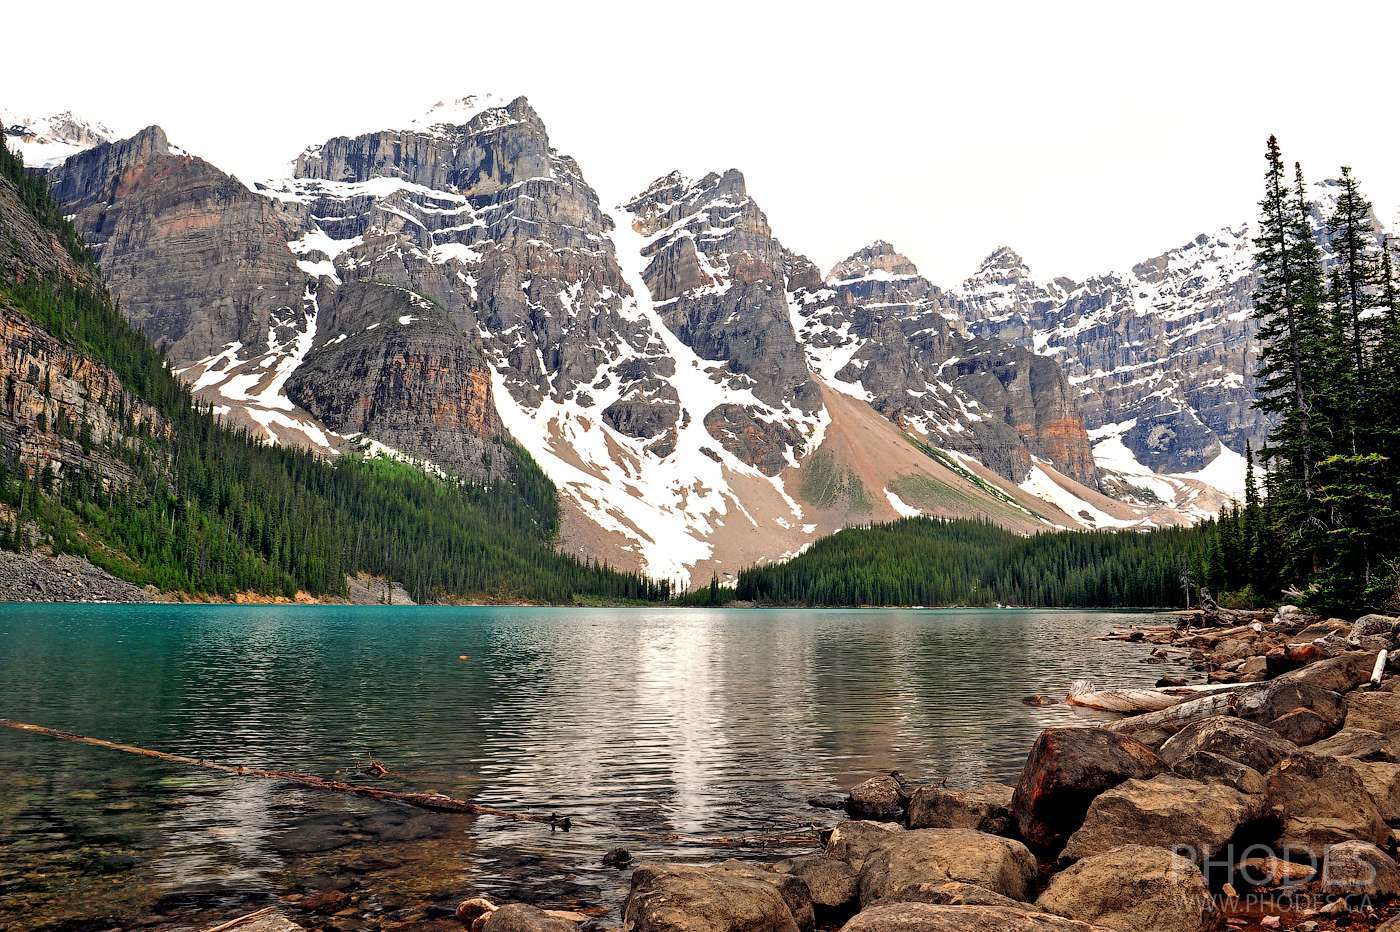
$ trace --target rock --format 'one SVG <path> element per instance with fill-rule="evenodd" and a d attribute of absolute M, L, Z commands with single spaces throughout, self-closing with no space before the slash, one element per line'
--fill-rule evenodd
<path fill-rule="evenodd" d="M 1029 843 L 1043 850 L 1055 850 L 1078 828 L 1091 801 L 1099 794 L 1128 779 L 1144 779 L 1165 771 L 1166 765 L 1151 749 L 1134 740 L 1101 728 L 1059 727 L 1044 730 L 1034 743 L 1013 796 L 1012 811 L 1020 834 Z"/>
<path fill-rule="evenodd" d="M 849 798 L 848 794 L 840 792 L 829 792 L 815 795 L 807 799 L 808 805 L 817 808 L 840 810 L 846 809 Z"/>
<path fill-rule="evenodd" d="M 1295 850 L 1320 858 L 1328 845 L 1352 839 L 1380 844 L 1386 840 L 1386 827 L 1379 810 L 1361 778 L 1346 763 L 1334 758 L 1302 754 L 1282 761 L 1266 775 L 1268 804 L 1283 823 L 1279 842 L 1283 853 Z"/>
<path fill-rule="evenodd" d="M 989 784 L 968 789 L 956 789 L 933 786 L 921 786 L 914 791 L 909 801 L 909 828 L 969 828 L 993 834 L 1006 834 L 1011 831 L 1013 823 L 1010 810 L 1014 788 L 1004 784 Z"/>
<path fill-rule="evenodd" d="M 904 817 L 904 798 L 899 782 L 889 775 L 869 779 L 858 784 L 851 789 L 846 809 L 854 820 L 897 821 Z"/>
<path fill-rule="evenodd" d="M 1172 773 L 1187 779 L 1222 783 L 1246 794 L 1263 794 L 1266 786 L 1263 775 L 1259 771 L 1218 754 L 1206 751 L 1197 751 L 1178 760 L 1172 767 Z"/>
<path fill-rule="evenodd" d="M 1287 756 L 1297 752 L 1297 746 L 1266 727 L 1236 717 L 1220 715 L 1202 719 L 1188 725 L 1165 742 L 1158 752 L 1163 761 L 1171 765 L 1196 752 L 1209 752 L 1239 763 L 1263 774 Z"/>
<path fill-rule="evenodd" d="M 624 848 L 619 847 L 610 850 L 603 855 L 602 864 L 608 867 L 621 868 L 631 862 L 632 856 L 630 852 Z"/>
<path fill-rule="evenodd" d="M 1355 692 L 1348 697 L 1348 706 L 1345 721 L 1345 727 L 1365 729 L 1385 734 L 1400 730 L 1400 694 L 1382 691 L 1373 692 Z"/>
<path fill-rule="evenodd" d="M 298 932 L 306 927 L 292 921 L 278 911 L 271 914 L 263 915 L 246 922 L 240 922 L 236 927 L 239 932 Z"/>
<path fill-rule="evenodd" d="M 1400 764 L 1378 761 L 1368 761 L 1351 758 L 1338 758 L 1358 775 L 1380 811 L 1381 817 L 1387 821 L 1400 819 Z"/>
<path fill-rule="evenodd" d="M 1238 866 L 1238 875 L 1241 880 L 1252 887 L 1272 889 L 1297 886 L 1307 883 L 1315 876 L 1316 870 L 1311 866 L 1282 859 L 1272 856 L 1246 858 Z"/>
<path fill-rule="evenodd" d="M 890 842 L 892 838 L 903 831 L 901 827 L 886 823 L 867 821 L 846 821 L 834 826 L 826 845 L 826 854 L 844 862 L 859 874 L 865 861 L 872 853 Z"/>
<path fill-rule="evenodd" d="M 1281 737 L 1299 746 L 1306 746 L 1328 736 L 1336 730 L 1336 723 L 1330 722 L 1311 709 L 1298 708 L 1270 722 L 1268 727 Z"/>
<path fill-rule="evenodd" d="M 954 881 L 908 884 L 894 893 L 875 902 L 871 906 L 900 902 L 912 902 L 936 905 L 970 905 L 1007 907 L 1024 910 L 1025 904 L 977 885 Z"/>
<path fill-rule="evenodd" d="M 1081 828 L 1069 839 L 1062 854 L 1065 859 L 1079 859 L 1108 852 L 1128 839 L 1139 844 L 1171 849 L 1190 856 L 1200 865 L 1218 855 L 1242 828 L 1258 821 L 1264 813 L 1262 797 L 1245 795 L 1228 786 L 1161 775 L 1149 780 L 1130 780 L 1098 796 L 1090 806 Z"/>
<path fill-rule="evenodd" d="M 1310 623 L 1297 632 L 1294 636 L 1294 640 L 1298 642 L 1309 642 L 1326 637 L 1330 635 L 1345 631 L 1349 632 L 1351 625 L 1342 619 L 1325 619 Z"/>
<path fill-rule="evenodd" d="M 1322 891 L 1329 894 L 1386 897 L 1400 894 L 1400 865 L 1375 845 L 1360 841 L 1346 841 L 1334 845 L 1326 852 L 1319 884 Z"/>
<path fill-rule="evenodd" d="M 496 904 L 484 897 L 472 897 L 460 902 L 455 910 L 455 916 L 465 924 L 471 924 L 477 917 L 493 911 L 497 908 Z"/>
<path fill-rule="evenodd" d="M 643 863 L 634 871 L 623 914 L 623 929 L 627 932 L 727 932 L 738 928 L 758 932 L 796 932 L 802 927 L 777 885 L 754 875 L 771 872 L 756 871 L 751 873 L 690 865 Z M 808 904 L 806 928 L 811 926 L 811 912 Z M 800 884 L 795 878 L 773 873 L 774 878 L 782 877 Z"/>
<path fill-rule="evenodd" d="M 1274 682 L 1303 684 L 1338 693 L 1346 693 L 1369 681 L 1375 660 L 1375 653 L 1368 651 L 1349 651 L 1308 665 L 1279 676 Z"/>
<path fill-rule="evenodd" d="M 1277 609 L 1276 616 L 1279 619 L 1287 619 L 1302 614 L 1302 610 L 1298 606 L 1290 604 L 1283 604 Z"/>
<path fill-rule="evenodd" d="M 543 910 L 526 904 L 512 903 L 500 907 L 488 913 L 481 927 L 482 932 L 574 932 L 576 927 L 572 923 L 547 915 Z"/>
<path fill-rule="evenodd" d="M 1325 739 L 1309 746 L 1308 753 L 1326 756 L 1390 762 L 1399 762 L 1400 758 L 1397 754 L 1397 746 L 1392 738 L 1379 732 L 1364 728 L 1346 727 L 1340 731 Z"/>
<path fill-rule="evenodd" d="M 767 865 L 754 864 L 733 859 L 729 859 L 713 866 L 711 870 L 730 876 L 735 876 L 771 885 L 778 890 L 798 926 L 803 929 L 810 929 L 814 922 L 814 905 L 805 882 L 798 876 L 774 870 Z"/>
<path fill-rule="evenodd" d="M 1079 861 L 1055 876 L 1035 904 L 1046 911 L 1125 932 L 1206 932 L 1217 927 L 1218 913 L 1202 873 L 1194 863 L 1163 848 L 1134 844 L 1119 846 Z"/>
<path fill-rule="evenodd" d="M 949 881 L 972 883 L 1015 900 L 1026 900 L 1036 875 L 1036 860 L 1022 843 L 968 829 L 919 829 L 901 833 L 867 859 L 860 872 L 859 885 L 861 904 L 868 904 L 912 884 Z"/>
<path fill-rule="evenodd" d="M 1098 928 L 1085 923 L 1031 910 L 992 906 L 933 905 L 922 903 L 893 903 L 865 908 L 842 927 L 841 932 L 1094 932 Z"/>
<path fill-rule="evenodd" d="M 793 875 L 806 883 L 813 906 L 827 909 L 837 909 L 854 901 L 857 893 L 858 874 L 846 862 L 822 853 L 783 860 L 775 863 L 772 868 L 779 872 Z"/>
<path fill-rule="evenodd" d="M 1158 688 L 1167 687 L 1180 687 L 1188 684 L 1188 677 L 1177 675 L 1167 675 L 1160 678 L 1155 684 Z"/>
<path fill-rule="evenodd" d="M 1368 614 L 1360 617 L 1352 624 L 1349 636 L 1354 639 L 1371 636 L 1387 636 L 1391 634 L 1399 618 L 1378 614 Z"/>

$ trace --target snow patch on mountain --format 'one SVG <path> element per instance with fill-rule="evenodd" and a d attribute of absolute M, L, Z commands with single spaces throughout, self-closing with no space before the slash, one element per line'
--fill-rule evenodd
<path fill-rule="evenodd" d="M 52 114 L 23 114 L 0 109 L 0 122 L 8 148 L 20 153 L 26 166 L 31 168 L 48 169 L 60 164 L 72 155 L 116 138 L 112 130 L 104 124 L 77 116 L 70 111 Z"/>

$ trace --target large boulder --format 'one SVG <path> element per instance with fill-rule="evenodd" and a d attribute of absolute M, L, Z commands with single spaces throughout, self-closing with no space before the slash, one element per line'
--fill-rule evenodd
<path fill-rule="evenodd" d="M 1338 758 L 1354 771 L 1361 780 L 1374 801 L 1383 819 L 1387 821 L 1400 820 L 1400 764 L 1381 761 L 1371 761 L 1352 758 Z"/>
<path fill-rule="evenodd" d="M 890 775 L 867 779 L 851 789 L 847 802 L 847 811 L 854 820 L 901 821 L 904 816 L 904 797 L 900 783 Z"/>
<path fill-rule="evenodd" d="M 1102 928 L 1082 922 L 1031 910 L 992 906 L 935 905 L 922 903 L 893 903 L 865 908 L 843 926 L 841 932 L 1095 932 Z"/>
<path fill-rule="evenodd" d="M 903 832 L 901 827 L 888 823 L 868 821 L 847 821 L 836 824 L 826 842 L 826 852 L 829 856 L 845 862 L 858 874 L 865 861 L 872 853 L 885 845 L 896 835 Z"/>
<path fill-rule="evenodd" d="M 1247 795 L 1223 784 L 1205 783 L 1162 774 L 1150 780 L 1130 780 L 1098 796 L 1090 806 L 1080 829 L 1069 839 L 1062 853 L 1065 859 L 1079 859 L 1101 854 L 1122 845 L 1126 841 L 1188 853 L 1200 865 L 1220 854 L 1242 828 L 1258 822 L 1264 814 L 1263 797 Z"/>
<path fill-rule="evenodd" d="M 826 909 L 838 909 L 854 901 L 856 896 L 858 875 L 847 862 L 824 854 L 814 854 L 779 861 L 772 866 L 775 871 L 792 875 L 802 880 L 806 885 L 813 905 Z"/>
<path fill-rule="evenodd" d="M 1049 912 L 1125 932 L 1206 932 L 1216 927 L 1219 917 L 1203 874 L 1193 862 L 1163 848 L 1135 844 L 1119 846 L 1079 861 L 1054 877 L 1035 905 Z"/>
<path fill-rule="evenodd" d="M 1185 779 L 1220 783 L 1246 794 L 1263 794 L 1266 788 L 1264 777 L 1259 771 L 1238 762 L 1208 751 L 1196 751 L 1176 761 L 1172 766 L 1172 773 Z"/>
<path fill-rule="evenodd" d="M 1019 832 L 1027 842 L 1044 851 L 1056 851 L 1079 826 L 1092 800 L 1101 793 L 1127 780 L 1149 778 L 1166 770 L 1166 765 L 1152 749 L 1128 737 L 1098 727 L 1059 727 L 1043 730 L 1032 747 L 1013 796 L 1012 811 Z"/>
<path fill-rule="evenodd" d="M 1305 708 L 1297 708 L 1269 722 L 1268 727 L 1282 738 L 1298 746 L 1310 745 L 1334 733 L 1338 727 L 1338 723 L 1327 719 L 1313 710 Z"/>
<path fill-rule="evenodd" d="M 1400 619 L 1390 616 L 1378 614 L 1368 614 L 1357 618 L 1350 628 L 1349 637 L 1354 639 L 1373 636 L 1389 636 Z"/>
<path fill-rule="evenodd" d="M 1025 904 L 977 885 L 954 881 L 907 884 L 894 893 L 880 899 L 869 905 L 882 905 L 898 902 L 913 902 L 937 905 L 963 905 L 998 906 L 1025 909 Z"/>
<path fill-rule="evenodd" d="M 794 877 L 764 871 L 744 871 L 689 865 L 643 863 L 634 870 L 623 916 L 623 929 L 627 932 L 729 932 L 735 928 L 759 932 L 797 932 L 813 924 L 810 903 L 795 916 L 783 887 L 791 897 L 803 883 Z M 770 873 L 773 881 L 756 875 Z"/>
<path fill-rule="evenodd" d="M 1378 807 L 1361 778 L 1343 761 L 1330 757 L 1301 754 L 1282 761 L 1266 775 L 1268 805 L 1283 825 L 1279 845 L 1284 853 L 1305 852 L 1313 857 L 1321 857 L 1329 845 L 1348 840 L 1361 840 L 1381 845 L 1387 837 L 1387 829 Z"/>
<path fill-rule="evenodd" d="M 575 932 L 576 928 L 573 923 L 549 915 L 539 908 L 525 904 L 511 903 L 500 907 L 488 913 L 481 925 L 481 932 Z"/>
<path fill-rule="evenodd" d="M 894 894 L 907 885 L 955 881 L 974 884 L 1015 900 L 1026 900 L 1037 873 L 1037 862 L 1028 849 L 1020 842 L 968 829 L 918 829 L 899 834 L 868 857 L 860 873 L 859 888 L 861 904 L 867 904 Z"/>
<path fill-rule="evenodd" d="M 1267 727 L 1232 716 L 1218 715 L 1192 722 L 1162 744 L 1158 754 L 1169 765 L 1174 765 L 1187 756 L 1197 752 L 1210 752 L 1240 763 L 1263 774 L 1289 755 L 1297 752 L 1297 746 L 1286 740 Z"/>
<path fill-rule="evenodd" d="M 1400 762 L 1397 750 L 1400 746 L 1400 736 L 1390 736 L 1368 729 L 1352 727 L 1346 727 L 1333 735 L 1309 746 L 1308 753 L 1326 756 L 1388 762 Z"/>
<path fill-rule="evenodd" d="M 916 789 L 910 798 L 908 815 L 909 828 L 969 828 L 994 834 L 1008 834 L 1012 827 L 1011 805 L 1015 788 L 1004 784 L 989 784 L 968 789 L 957 789 L 935 786 L 922 786 Z"/>
<path fill-rule="evenodd" d="M 1365 651 L 1351 651 L 1310 664 L 1277 677 L 1274 682 L 1302 684 L 1338 693 L 1346 693 L 1368 681 L 1372 672 L 1376 653 Z"/>
<path fill-rule="evenodd" d="M 1334 845 L 1328 850 L 1324 859 L 1319 885 L 1324 893 L 1349 896 L 1389 897 L 1400 894 L 1400 866 L 1377 846 L 1361 841 L 1348 841 Z"/>
<path fill-rule="evenodd" d="M 1400 730 L 1400 694 L 1386 691 L 1354 692 L 1349 697 L 1344 727 L 1365 729 L 1385 734 Z"/>

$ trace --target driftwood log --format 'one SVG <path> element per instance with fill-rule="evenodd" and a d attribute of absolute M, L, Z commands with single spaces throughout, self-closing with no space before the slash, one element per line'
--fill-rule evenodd
<path fill-rule="evenodd" d="M 548 815 L 505 810 L 457 799 L 435 792 L 401 792 L 329 779 L 298 772 L 253 768 L 158 751 L 127 744 L 80 735 L 44 726 L 0 718 L 0 727 L 22 732 L 177 764 L 215 771 L 233 776 L 289 782 L 319 790 L 403 804 L 429 811 L 491 816 L 516 821 L 549 822 Z"/>

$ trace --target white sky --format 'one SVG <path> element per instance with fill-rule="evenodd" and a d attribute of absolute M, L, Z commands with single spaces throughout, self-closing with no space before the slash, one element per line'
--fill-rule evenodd
<path fill-rule="evenodd" d="M 1131 264 L 1212 228 L 1252 216 L 1260 189 L 1264 138 L 1273 130 L 1314 179 L 1352 163 L 1383 220 L 1394 220 L 1400 203 L 1399 4 L 1346 2 L 1027 2 L 922 4 L 713 2 L 297 3 L 83 3 L 11 5 L 0 68 L 0 105 L 23 112 L 72 108 L 125 132 L 156 122 L 182 147 L 244 177 L 280 175 L 300 148 L 330 136 L 404 125 L 438 99 L 476 92 L 526 95 L 547 123 L 555 147 L 578 158 L 586 177 L 608 202 L 620 201 L 674 167 L 692 174 L 738 166 L 781 240 L 825 268 L 873 238 L 889 239 L 939 284 L 955 285 L 999 244 L 1021 251 L 1038 277 L 1083 276 Z M 1344 61 L 1328 31 L 1341 28 L 1351 36 Z"/>

